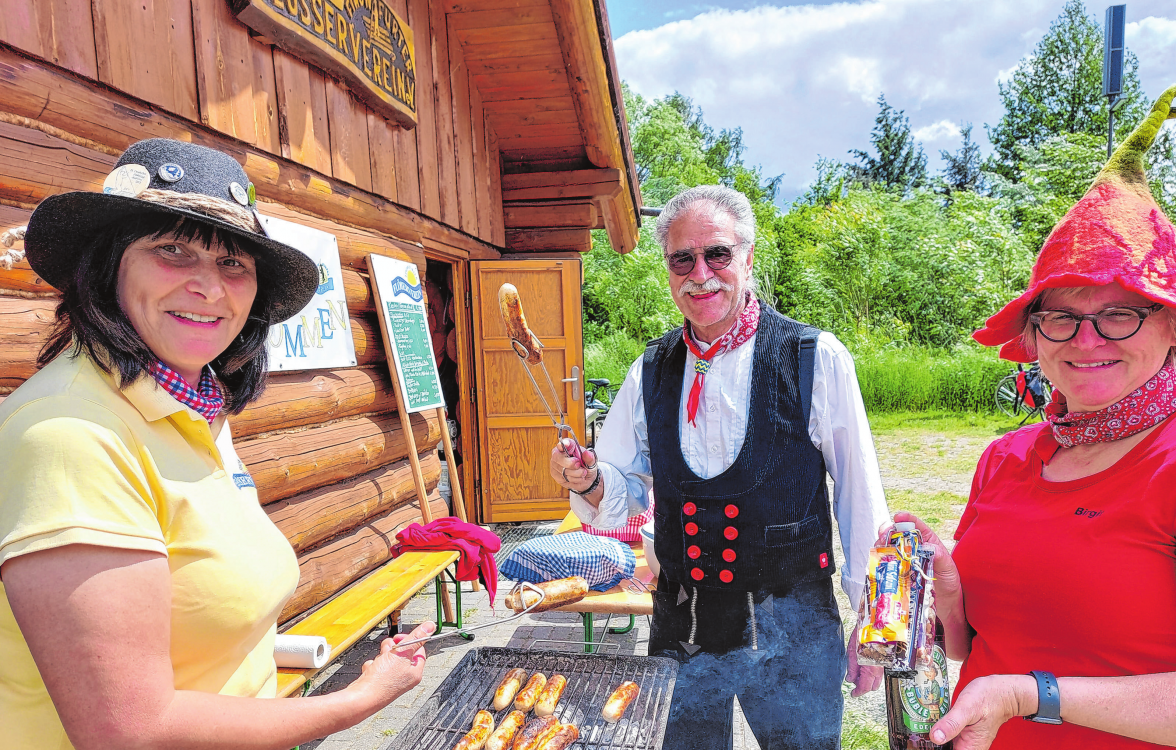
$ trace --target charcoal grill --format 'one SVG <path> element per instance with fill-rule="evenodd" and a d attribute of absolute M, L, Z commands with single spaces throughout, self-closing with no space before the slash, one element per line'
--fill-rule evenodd
<path fill-rule="evenodd" d="M 490 710 L 495 691 L 508 670 L 518 667 L 532 673 L 539 671 L 550 677 L 555 673 L 563 674 L 569 680 L 554 715 L 563 723 L 575 723 L 580 730 L 580 738 L 572 747 L 579 750 L 661 750 L 678 664 L 672 658 L 593 655 L 491 647 L 485 647 L 468 652 L 404 729 L 382 750 L 450 750 L 471 727 L 475 714 L 481 709 Z M 606 723 L 600 714 L 611 692 L 625 681 L 632 681 L 640 685 L 640 692 L 617 725 Z M 495 726 L 514 708 L 509 706 L 495 715 Z"/>

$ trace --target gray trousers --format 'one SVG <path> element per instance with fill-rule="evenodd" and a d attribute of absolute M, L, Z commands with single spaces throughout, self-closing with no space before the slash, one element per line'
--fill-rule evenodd
<path fill-rule="evenodd" d="M 673 657 L 680 662 L 663 748 L 677 750 L 729 750 L 733 745 L 733 698 L 737 695 L 745 717 L 762 750 L 839 750 L 843 703 L 841 687 L 847 664 L 841 624 L 830 578 L 798 585 L 784 595 L 773 596 L 765 607 L 766 594 L 754 594 L 756 650 L 752 650 L 752 625 L 746 593 L 733 594 L 700 589 L 695 604 L 696 625 L 694 642 L 702 648 L 690 657 L 679 642 L 688 640 L 691 626 L 690 600 L 678 605 L 680 584 L 661 580 L 654 596 L 654 612 L 649 655 Z"/>

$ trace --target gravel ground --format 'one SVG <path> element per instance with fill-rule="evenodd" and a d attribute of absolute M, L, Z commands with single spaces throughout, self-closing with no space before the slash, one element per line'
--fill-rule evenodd
<path fill-rule="evenodd" d="M 302 746 L 302 750 L 379 750 L 394 745 L 397 735 L 469 649 L 484 646 L 578 650 L 582 647 L 565 643 L 584 639 L 579 614 L 543 613 L 478 631 L 476 639 L 470 643 L 456 637 L 429 643 L 427 668 L 422 684 L 360 725 Z M 960 497 L 950 505 L 950 520 L 940 527 L 949 540 L 970 485 L 972 468 L 992 436 L 981 433 L 956 435 L 900 430 L 876 435 L 885 489 L 924 493 L 950 493 Z M 344 687 L 359 675 L 360 665 L 374 654 L 385 631 L 376 630 L 316 677 L 311 694 L 325 694 Z M 464 583 L 462 607 L 467 627 L 505 618 L 501 592 L 492 612 L 485 590 L 475 593 Z M 882 690 L 846 700 L 846 721 L 885 726 L 885 708 Z M 645 655 L 649 632 L 648 618 L 638 617 L 636 625 L 628 634 L 604 636 L 622 654 Z M 431 587 L 414 598 L 403 612 L 401 630 L 435 616 L 435 605 Z M 759 748 L 736 705 L 735 750 L 755 750 Z M 838 600 L 847 634 L 856 618 L 844 594 L 837 588 Z M 842 566 L 844 558 L 835 532 L 836 562 Z M 596 638 L 602 638 L 604 622 L 603 617 L 597 619 Z M 626 625 L 627 618 L 615 617 L 611 625 Z M 952 663 L 953 683 L 958 677 L 958 665 Z"/>

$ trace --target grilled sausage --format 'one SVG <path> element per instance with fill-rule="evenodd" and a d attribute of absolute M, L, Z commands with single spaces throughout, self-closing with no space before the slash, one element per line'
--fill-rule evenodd
<path fill-rule="evenodd" d="M 567 682 L 566 677 L 556 673 L 547 683 L 534 706 L 535 716 L 548 716 L 553 714 Z"/>
<path fill-rule="evenodd" d="M 499 290 L 499 298 L 500 312 L 509 336 L 511 340 L 516 342 L 526 350 L 527 354 L 525 358 L 528 364 L 537 365 L 542 361 L 542 345 L 530 330 L 526 323 L 517 289 L 511 284 L 507 283 L 502 285 Z"/>
<path fill-rule="evenodd" d="M 522 711 L 526 713 L 532 709 L 538 699 L 539 695 L 546 685 L 547 679 L 542 673 L 536 672 L 531 677 L 522 691 L 519 693 L 514 702 L 515 709 Z"/>
<path fill-rule="evenodd" d="M 578 575 L 572 577 L 536 584 L 536 587 L 545 592 L 545 598 L 541 605 L 530 611 L 533 613 L 542 612 L 579 601 L 587 595 L 589 588 L 586 580 Z M 505 597 L 505 604 L 515 612 L 521 612 L 529 606 L 539 600 L 539 595 L 534 591 L 527 589 L 521 589 Z"/>
<path fill-rule="evenodd" d="M 547 732 L 557 730 L 559 726 L 558 720 L 551 716 L 530 720 L 516 736 L 512 750 L 539 750 L 545 740 Z"/>
<path fill-rule="evenodd" d="M 579 738 L 579 732 L 577 727 L 573 724 L 566 724 L 559 727 L 556 732 L 549 737 L 543 745 L 541 745 L 540 750 L 564 750 L 567 748 Z"/>
<path fill-rule="evenodd" d="M 475 716 L 472 729 L 455 745 L 454 750 L 482 750 L 494 728 L 494 716 L 489 712 L 481 709 Z"/>
<path fill-rule="evenodd" d="M 610 723 L 616 723 L 622 718 L 626 710 L 639 693 L 639 687 L 635 682 L 627 681 L 618 687 L 609 698 L 602 712 L 603 718 Z"/>
<path fill-rule="evenodd" d="M 511 704 L 527 676 L 527 671 L 517 668 L 509 671 L 505 676 L 496 690 L 493 705 L 495 711 L 501 711 Z"/>
<path fill-rule="evenodd" d="M 485 750 L 509 750 L 516 734 L 526 721 L 525 715 L 522 711 L 514 710 L 508 714 L 486 742 Z"/>

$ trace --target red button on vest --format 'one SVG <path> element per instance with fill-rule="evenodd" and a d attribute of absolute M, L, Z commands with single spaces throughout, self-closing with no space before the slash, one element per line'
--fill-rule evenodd
<path fill-rule="evenodd" d="M 691 502 L 686 502 L 683 507 L 683 513 L 688 516 L 694 516 L 697 510 L 697 506 Z"/>
<path fill-rule="evenodd" d="M 687 548 L 687 555 L 692 559 L 696 559 L 700 557 L 701 551 L 699 547 L 693 545 Z"/>
<path fill-rule="evenodd" d="M 696 567 L 691 570 L 691 575 L 694 580 L 702 580 L 705 574 L 702 569 Z"/>
<path fill-rule="evenodd" d="M 737 529 L 733 527 L 726 527 L 724 530 L 724 537 L 729 540 L 734 540 L 738 537 L 739 533 Z"/>
<path fill-rule="evenodd" d="M 731 571 L 727 570 L 722 570 L 719 575 L 720 580 L 725 583 L 731 583 L 733 579 L 733 575 Z"/>
<path fill-rule="evenodd" d="M 686 534 L 692 536 L 696 535 L 698 532 L 698 525 L 692 522 L 686 524 L 684 528 Z"/>
<path fill-rule="evenodd" d="M 730 504 L 725 507 L 725 515 L 729 518 L 735 519 L 739 514 L 739 510 L 736 505 Z"/>
<path fill-rule="evenodd" d="M 722 554 L 723 559 L 727 562 L 734 562 L 736 558 L 736 554 L 734 550 L 730 549 L 725 549 Z"/>

